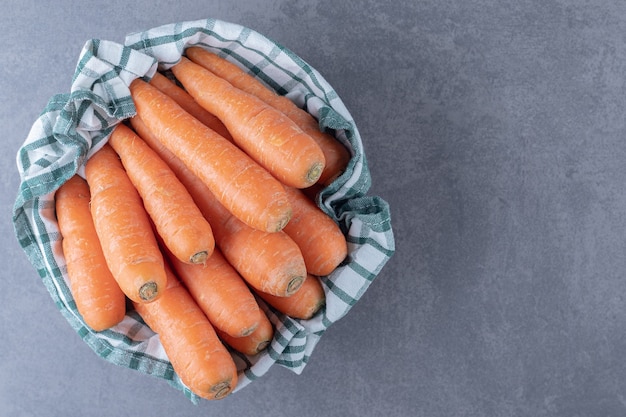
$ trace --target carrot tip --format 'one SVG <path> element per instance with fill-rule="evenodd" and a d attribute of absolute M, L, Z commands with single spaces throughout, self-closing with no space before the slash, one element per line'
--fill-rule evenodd
<path fill-rule="evenodd" d="M 211 388 L 211 392 L 215 392 L 214 397 L 216 399 L 221 399 L 227 396 L 231 391 L 231 387 L 229 382 L 224 381 L 218 384 Z"/>
<path fill-rule="evenodd" d="M 297 276 L 292 279 L 289 283 L 287 287 L 286 294 L 288 296 L 292 295 L 297 292 L 297 291 L 302 285 L 304 281 L 305 277 L 301 276 Z"/>
<path fill-rule="evenodd" d="M 189 261 L 193 264 L 204 264 L 206 261 L 208 257 L 208 252 L 206 251 L 202 251 L 197 253 L 190 257 Z"/>
<path fill-rule="evenodd" d="M 319 179 L 324 169 L 324 164 L 320 162 L 319 162 L 315 164 L 314 164 L 308 172 L 307 171 L 306 181 L 311 185 L 317 182 Z"/>
<path fill-rule="evenodd" d="M 153 281 L 149 281 L 142 285 L 139 290 L 139 296 L 142 300 L 147 302 L 155 299 L 158 294 L 158 288 L 157 283 Z"/>
<path fill-rule="evenodd" d="M 321 309 L 325 304 L 325 299 L 319 302 L 303 319 L 311 319 L 315 314 L 321 310 Z"/>
<path fill-rule="evenodd" d="M 275 221 L 267 223 L 266 230 L 271 233 L 272 232 L 278 232 L 282 230 L 288 223 L 290 220 L 292 216 L 292 212 L 290 210 L 286 215 L 279 219 Z"/>
<path fill-rule="evenodd" d="M 256 352 L 259 353 L 265 349 L 270 343 L 270 341 L 268 340 L 264 340 L 258 344 L 256 348 Z"/>

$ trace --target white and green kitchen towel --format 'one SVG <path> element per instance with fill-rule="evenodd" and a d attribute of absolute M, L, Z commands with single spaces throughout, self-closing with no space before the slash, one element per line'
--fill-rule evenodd
<path fill-rule="evenodd" d="M 80 54 L 69 92 L 54 95 L 33 125 L 16 158 L 21 181 L 13 212 L 14 229 L 17 238 L 63 316 L 89 347 L 106 361 L 164 379 L 195 403 L 200 400 L 177 377 L 155 333 L 134 312 L 129 312 L 122 323 L 106 331 L 94 332 L 83 322 L 70 292 L 54 206 L 54 195 L 59 186 L 75 174 L 84 175 L 84 162 L 106 142 L 111 131 L 119 123 L 136 114 L 128 87 L 135 78 L 150 78 L 157 70 L 166 71 L 178 61 L 187 46 L 198 45 L 215 52 L 242 67 L 281 94 L 285 95 L 319 119 L 320 129 L 327 129 L 351 151 L 352 157 L 346 172 L 320 193 L 317 200 L 318 205 L 338 222 L 347 237 L 350 254 L 343 264 L 322 280 L 327 299 L 325 308 L 310 320 L 292 320 L 262 304 L 275 327 L 275 337 L 267 350 L 251 358 L 232 352 L 239 369 L 239 382 L 235 392 L 262 376 L 275 364 L 301 373 L 320 338 L 329 326 L 344 316 L 361 297 L 395 251 L 389 205 L 379 197 L 367 195 L 371 181 L 360 135 L 350 114 L 334 90 L 317 71 L 288 49 L 252 30 L 239 25 L 214 19 L 204 19 L 166 25 L 127 36 L 123 44 L 95 39 L 88 41 Z"/>

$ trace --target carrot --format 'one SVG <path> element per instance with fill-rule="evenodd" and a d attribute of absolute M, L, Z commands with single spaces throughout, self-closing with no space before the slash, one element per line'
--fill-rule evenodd
<path fill-rule="evenodd" d="M 228 345 L 235 350 L 246 355 L 253 356 L 261 352 L 270 344 L 274 334 L 274 330 L 270 321 L 263 312 L 259 325 L 254 332 L 246 336 L 240 337 L 234 337 L 222 331 L 217 330 L 218 336 Z"/>
<path fill-rule="evenodd" d="M 65 182 L 57 191 L 55 195 L 55 202 L 58 227 L 63 239 L 62 246 L 71 292 L 74 298 L 78 310 L 87 325 L 97 332 L 110 328 L 122 321 L 125 316 L 125 296 L 109 270 L 93 223 L 89 206 L 90 202 L 90 191 L 87 182 L 79 176 L 75 175 Z"/>
<path fill-rule="evenodd" d="M 182 108 L 219 134 L 230 140 L 232 139 L 229 132 L 220 120 L 215 116 L 207 111 L 201 106 L 182 88 L 177 85 L 171 79 L 158 72 L 150 79 L 150 84 L 154 86 L 161 91 L 166 94 L 179 104 Z"/>
<path fill-rule="evenodd" d="M 323 151 L 326 164 L 318 182 L 327 185 L 344 171 L 350 159 L 350 153 L 338 140 L 328 133 L 321 131 L 317 120 L 309 113 L 284 96 L 279 95 L 256 78 L 239 67 L 214 53 L 197 46 L 186 48 L 185 54 L 189 59 L 228 81 L 234 86 L 257 97 L 285 114 L 316 141 Z"/>
<path fill-rule="evenodd" d="M 215 204 L 204 215 L 216 222 L 219 235 L 219 246 L 228 260 L 249 284 L 256 289 L 279 296 L 290 296 L 298 291 L 306 275 L 306 266 L 301 252 L 298 246 L 288 235 L 283 232 L 270 233 L 258 231 L 249 227 L 231 216 L 226 220 L 217 218 L 219 209 L 215 209 Z"/>
<path fill-rule="evenodd" d="M 181 284 L 170 268 L 166 265 L 168 280 L 166 289 L 158 300 L 152 303 L 133 303 L 137 312 L 154 332 L 158 334 L 162 345 L 175 371 L 186 386 L 197 395 L 208 400 L 224 398 L 231 393 L 237 382 L 237 369 L 231 355 L 217 336 L 214 328 L 188 292 Z"/>
<path fill-rule="evenodd" d="M 205 265 L 193 265 L 182 262 L 174 256 L 169 257 L 176 273 L 215 328 L 227 333 L 235 337 L 245 336 L 253 332 L 259 324 L 262 313 L 254 296 L 245 282 L 237 272 L 226 260 L 217 248 L 206 261 Z"/>
<path fill-rule="evenodd" d="M 347 244 L 346 239 L 338 225 L 299 189 L 286 187 L 293 210 L 292 218 L 283 230 L 288 235 L 296 242 L 301 249 L 308 272 L 313 275 L 324 276 L 330 274 L 347 256 Z"/>
<path fill-rule="evenodd" d="M 233 144 L 199 121 L 185 111 L 169 97 L 141 79 L 135 79 L 129 87 L 135 104 L 138 116 L 159 141 L 187 165 L 192 172 L 201 179 L 227 209 L 247 224 L 259 229 L 274 232 L 282 229 L 291 217 L 291 209 L 284 187 L 264 169 Z"/>
<path fill-rule="evenodd" d="M 325 303 L 325 293 L 318 277 L 309 274 L 298 292 L 292 296 L 286 297 L 279 297 L 258 291 L 256 293 L 259 297 L 277 310 L 293 318 L 300 319 L 309 319 L 315 315 Z"/>
<path fill-rule="evenodd" d="M 158 233 L 163 239 L 165 245 L 181 261 L 189 263 L 204 263 L 214 250 L 215 243 L 211 226 L 200 211 L 186 189 L 169 167 L 140 137 L 127 126 L 120 123 L 113 131 L 109 139 L 109 143 L 120 157 L 130 179 L 142 198 L 144 206 L 155 226 Z"/>
<path fill-rule="evenodd" d="M 101 243 L 106 262 L 113 276 L 126 296 L 133 301 L 142 302 L 150 302 L 158 298 L 166 283 L 163 257 L 157 243 L 149 217 L 144 208 L 140 197 L 125 171 L 116 153 L 111 146 L 107 143 L 88 160 L 85 166 L 86 178 L 91 190 L 91 212 L 97 234 Z"/>
<path fill-rule="evenodd" d="M 217 245 L 227 260 L 252 287 L 280 296 L 290 295 L 298 290 L 306 274 L 306 268 L 302 254 L 297 244 L 282 231 L 270 233 L 253 228 L 241 221 L 222 205 L 211 191 L 171 152 L 159 142 L 138 116 L 134 116 L 131 121 L 132 126 L 172 169 L 190 193 L 201 211 L 211 224 Z"/>
<path fill-rule="evenodd" d="M 227 128 L 236 144 L 283 183 L 298 188 L 305 188 L 317 182 L 324 168 L 325 162 L 324 155 L 318 144 L 307 134 L 302 131 L 293 121 L 277 110 L 256 97 L 234 87 L 228 82 L 183 56 L 178 64 L 172 66 L 172 71 L 192 97 L 202 106 L 221 120 Z"/>

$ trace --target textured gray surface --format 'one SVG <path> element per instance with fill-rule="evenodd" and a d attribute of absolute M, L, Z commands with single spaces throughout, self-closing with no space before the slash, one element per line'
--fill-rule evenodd
<path fill-rule="evenodd" d="M 193 416 L 197 415 L 352 416 L 626 416 L 626 280 L 626 194 L 625 135 L 626 3 L 614 0 L 422 1 L 403 4 L 391 1 L 207 1 L 95 2 L 63 1 L 7 0 L 3 4 L 0 56 L 2 199 L 3 273 L 0 310 L 3 334 L 0 340 L 0 408 L 2 416 Z M 326 333 L 300 377 L 279 367 L 241 392 L 221 401 L 194 405 L 163 382 L 107 363 L 90 351 L 61 316 L 13 236 L 10 214 L 19 181 L 13 156 L 50 95 L 67 90 L 80 48 L 89 37 L 120 41 L 126 33 L 166 23 L 212 17 L 247 25 L 291 48 L 322 73 L 337 90 L 354 117 L 362 134 L 373 177 L 372 192 L 391 203 L 398 252 L 354 309 Z"/>

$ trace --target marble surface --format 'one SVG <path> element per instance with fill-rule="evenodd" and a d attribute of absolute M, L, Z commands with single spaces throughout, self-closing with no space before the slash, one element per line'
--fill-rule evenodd
<path fill-rule="evenodd" d="M 426 0 L 417 2 L 312 0 L 308 1 L 124 1 L 7 0 L 2 3 L 0 46 L 1 205 L 5 221 L 1 223 L 3 273 L 0 295 L 0 416 L 257 416 L 530 416 L 626 416 L 626 238 L 626 152 L 625 137 L 626 2 L 613 0 Z M 112 365 L 96 356 L 64 320 L 15 239 L 10 217 L 19 181 L 14 155 L 51 94 L 66 92 L 82 45 L 91 37 L 121 42 L 125 34 L 167 23 L 213 17 L 251 27 L 295 51 L 326 77 L 350 110 L 361 132 L 373 177 L 372 193 L 390 202 L 398 251 L 356 306 L 326 332 L 301 376 L 276 366 L 260 380 L 224 400 L 195 405 L 163 381 Z"/>

